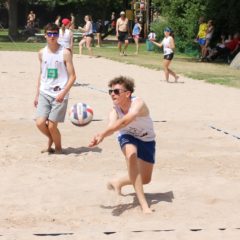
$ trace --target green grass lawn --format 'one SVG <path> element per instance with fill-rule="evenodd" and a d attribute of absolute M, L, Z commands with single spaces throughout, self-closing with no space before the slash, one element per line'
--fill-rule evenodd
<path fill-rule="evenodd" d="M 203 63 L 197 61 L 196 57 L 192 57 L 185 55 L 177 53 L 170 67 L 177 73 L 194 79 L 201 80 L 214 84 L 219 84 L 228 86 L 233 87 L 240 88 L 240 71 L 230 68 L 229 65 L 222 63 Z M 123 62 L 129 64 L 133 64 L 159 70 L 162 69 L 162 61 L 163 57 L 161 52 L 149 51 L 146 50 L 146 44 L 142 43 L 140 47 L 139 55 L 134 55 L 135 49 L 135 45 L 132 43 L 130 44 L 127 53 L 129 54 L 126 56 L 121 56 L 119 55 L 116 42 L 111 42 L 107 43 L 104 43 L 101 48 L 93 47 L 93 51 L 95 56 L 103 57 L 109 59 L 116 61 Z M 20 41 L 14 43 L 10 41 L 6 35 L 6 32 L 0 32 L 0 51 L 37 51 L 45 45 L 45 43 L 28 43 Z M 74 48 L 74 53 L 77 54 L 78 52 L 78 45 L 79 44 L 75 43 Z M 82 54 L 87 54 L 87 50 L 85 48 Z"/>

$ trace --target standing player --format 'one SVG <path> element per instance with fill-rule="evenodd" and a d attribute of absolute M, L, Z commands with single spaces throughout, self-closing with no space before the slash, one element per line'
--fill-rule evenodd
<path fill-rule="evenodd" d="M 149 115 L 149 109 L 141 98 L 133 97 L 132 94 L 134 90 L 134 81 L 128 78 L 120 76 L 110 81 L 108 85 L 110 88 L 109 93 L 112 99 L 114 105 L 109 117 L 110 121 L 108 127 L 93 138 L 89 146 L 92 147 L 98 145 L 106 137 L 112 135 L 115 131 L 119 131 L 119 135 L 118 137 L 119 143 L 126 160 L 128 171 L 129 174 L 119 179 L 110 181 L 107 188 L 115 190 L 120 195 L 122 187 L 129 185 L 133 185 L 138 199 L 143 212 L 148 213 L 152 212 L 146 200 L 143 188 L 143 184 L 148 184 L 151 180 L 152 172 L 155 159 L 155 135 L 153 127 L 153 123 Z"/>
<path fill-rule="evenodd" d="M 128 38 L 129 33 L 128 18 L 127 19 L 124 11 L 121 11 L 120 14 L 120 18 L 118 18 L 116 25 L 116 36 L 118 39 L 118 47 L 120 55 L 126 55 L 126 50 L 128 46 L 129 43 Z M 124 43 L 124 47 L 122 52 L 122 50 L 122 43 Z"/>
<path fill-rule="evenodd" d="M 205 49 L 204 47 L 206 43 L 207 28 L 208 28 L 206 21 L 204 17 L 200 17 L 199 20 L 199 28 L 198 33 L 196 39 L 196 40 L 198 43 L 200 47 L 200 59 L 198 60 L 202 61 L 202 59 L 204 56 L 204 49 Z"/>
<path fill-rule="evenodd" d="M 67 107 L 69 91 L 73 84 L 76 78 L 74 67 L 72 61 L 72 56 L 70 51 L 58 44 L 59 29 L 57 25 L 53 23 L 49 23 L 45 28 L 45 37 L 47 41 L 47 46 L 39 51 L 40 71 L 37 83 L 37 91 L 34 103 L 35 107 L 37 107 L 37 115 L 36 124 L 38 128 L 48 139 L 48 147 L 41 152 L 45 152 L 61 154 L 62 152 L 61 136 L 58 127 L 58 123 L 64 121 Z M 51 148 L 54 142 L 55 149 Z"/>
<path fill-rule="evenodd" d="M 164 34 L 165 36 L 161 43 L 156 42 L 155 39 L 150 39 L 150 41 L 154 44 L 159 47 L 163 47 L 164 57 L 163 64 L 165 76 L 165 79 L 168 83 L 169 81 L 169 75 L 171 75 L 174 77 L 175 81 L 176 82 L 177 82 L 179 77 L 177 76 L 175 72 L 172 71 L 169 67 L 170 64 L 174 56 L 174 52 L 175 46 L 174 38 L 171 35 L 172 32 L 170 28 L 166 27 L 164 30 Z"/>
<path fill-rule="evenodd" d="M 83 33 L 83 37 L 82 39 L 79 43 L 79 54 L 82 55 L 82 51 L 83 45 L 86 45 L 87 48 L 90 56 L 93 56 L 93 53 L 91 45 L 94 37 L 93 33 L 93 29 L 92 18 L 90 15 L 86 15 L 84 18 L 84 20 L 86 23 L 83 28 L 81 27 L 79 27 L 80 31 L 84 32 Z"/>
<path fill-rule="evenodd" d="M 135 54 L 137 55 L 139 52 L 139 41 L 140 35 L 142 28 L 139 22 L 138 18 L 135 18 L 135 24 L 133 28 L 133 33 L 132 31 L 133 38 L 135 42 L 136 46 L 136 50 Z"/>
<path fill-rule="evenodd" d="M 59 34 L 58 43 L 64 47 L 65 48 L 69 49 L 72 53 L 73 55 L 73 34 L 71 30 L 70 31 L 71 21 L 69 19 L 65 18 L 62 21 L 62 25 L 59 31 Z"/>

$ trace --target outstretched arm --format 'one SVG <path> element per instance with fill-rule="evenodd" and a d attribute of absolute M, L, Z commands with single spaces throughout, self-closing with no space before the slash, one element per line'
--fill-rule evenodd
<path fill-rule="evenodd" d="M 149 40 L 155 45 L 161 48 L 163 46 L 162 42 L 160 43 L 157 42 L 152 39 Z"/>

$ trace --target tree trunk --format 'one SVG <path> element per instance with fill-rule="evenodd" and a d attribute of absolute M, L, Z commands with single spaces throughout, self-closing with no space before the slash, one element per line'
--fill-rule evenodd
<path fill-rule="evenodd" d="M 8 33 L 12 38 L 16 38 L 18 35 L 18 15 L 18 11 L 17 6 L 18 0 L 8 0 L 8 7 L 9 23 L 9 29 Z"/>

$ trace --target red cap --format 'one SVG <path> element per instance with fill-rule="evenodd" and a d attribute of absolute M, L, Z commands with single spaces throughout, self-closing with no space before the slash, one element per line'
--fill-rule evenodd
<path fill-rule="evenodd" d="M 63 23 L 66 27 L 70 22 L 70 20 L 66 18 L 62 19 L 62 25 Z"/>

